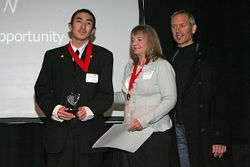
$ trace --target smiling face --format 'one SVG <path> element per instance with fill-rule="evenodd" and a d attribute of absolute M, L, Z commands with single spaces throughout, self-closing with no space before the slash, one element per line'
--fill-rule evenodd
<path fill-rule="evenodd" d="M 184 47 L 189 45 L 193 43 L 193 35 L 196 31 L 197 27 L 196 24 L 194 24 L 190 23 L 189 18 L 186 14 L 176 14 L 171 20 L 171 26 L 172 34 L 174 39 L 177 43 L 179 47 Z"/>
<path fill-rule="evenodd" d="M 138 56 L 139 57 L 144 57 L 144 59 L 147 52 L 148 46 L 146 37 L 143 33 L 139 32 L 137 33 L 132 33 L 131 36 L 131 43 L 130 41 L 131 48 L 134 54 Z"/>
<path fill-rule="evenodd" d="M 78 46 L 80 46 L 84 44 L 90 37 L 95 30 L 94 23 L 94 18 L 88 13 L 82 12 L 80 12 L 76 14 L 71 23 L 69 23 L 69 28 L 71 33 L 71 37 L 73 45 Z"/>

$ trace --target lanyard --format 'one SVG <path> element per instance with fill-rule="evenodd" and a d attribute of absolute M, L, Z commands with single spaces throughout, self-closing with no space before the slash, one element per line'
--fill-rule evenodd
<path fill-rule="evenodd" d="M 72 47 L 71 44 L 68 44 L 68 50 L 76 63 L 79 65 L 82 70 L 86 73 L 88 72 L 89 64 L 90 64 L 90 60 L 92 52 L 93 46 L 92 42 L 89 41 L 89 42 L 86 49 L 86 53 L 85 57 L 84 62 L 80 59 L 76 53 L 74 52 Z"/>
<path fill-rule="evenodd" d="M 130 93 L 129 93 L 132 88 L 133 88 L 133 83 L 134 85 L 135 80 L 139 75 L 141 72 L 143 68 L 143 65 L 142 67 L 137 73 L 138 64 L 136 64 L 133 69 L 133 72 L 130 79 L 128 91 L 127 98 L 128 101 L 130 98 Z"/>

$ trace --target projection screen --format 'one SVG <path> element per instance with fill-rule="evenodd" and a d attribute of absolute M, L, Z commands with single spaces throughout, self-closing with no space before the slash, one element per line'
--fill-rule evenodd
<path fill-rule="evenodd" d="M 44 116 L 37 108 L 34 102 L 34 85 L 40 70 L 42 63 L 44 54 L 46 50 L 64 45 L 69 42 L 68 33 L 68 23 L 74 11 L 81 8 L 88 8 L 95 14 L 97 21 L 96 39 L 94 43 L 105 47 L 112 51 L 114 55 L 114 59 L 113 82 L 115 91 L 120 90 L 122 77 L 125 65 L 129 58 L 129 48 L 130 32 L 133 27 L 139 23 L 138 0 L 47 0 L 0 0 L 0 7 L 0 75 L 1 79 L 0 86 L 0 118 L 10 118 L 14 117 L 33 118 L 43 117 Z"/>

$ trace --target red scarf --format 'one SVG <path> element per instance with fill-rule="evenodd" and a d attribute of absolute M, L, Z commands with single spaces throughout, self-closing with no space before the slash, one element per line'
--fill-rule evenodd
<path fill-rule="evenodd" d="M 139 75 L 141 73 L 143 66 L 137 73 L 138 64 L 136 64 L 133 69 L 133 72 L 130 79 L 128 91 L 129 93 L 130 91 L 133 87 L 133 85 L 135 81 L 135 80 Z"/>
<path fill-rule="evenodd" d="M 138 64 L 136 64 L 133 69 L 133 72 L 130 79 L 128 91 L 127 98 L 127 100 L 130 100 L 130 93 L 129 93 L 132 88 L 133 88 L 133 83 L 134 85 L 135 80 L 139 75 L 142 71 L 143 67 L 142 65 L 142 67 L 137 73 Z"/>
<path fill-rule="evenodd" d="M 76 63 L 79 65 L 82 70 L 86 73 L 88 72 L 88 70 L 90 63 L 91 56 L 93 48 L 93 45 L 91 41 L 89 41 L 86 49 L 86 53 L 85 57 L 84 62 L 82 61 L 74 51 L 70 43 L 68 45 L 68 50 Z"/>

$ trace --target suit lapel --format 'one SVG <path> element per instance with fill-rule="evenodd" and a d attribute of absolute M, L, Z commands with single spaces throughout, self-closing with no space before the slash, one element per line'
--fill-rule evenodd
<path fill-rule="evenodd" d="M 183 92 L 183 96 L 191 87 L 193 83 L 194 85 L 194 82 L 197 82 L 201 80 L 201 63 L 203 63 L 204 57 L 203 53 L 199 51 L 197 47 L 196 51 L 195 60 L 192 66 L 191 67 L 188 77 L 186 82 L 184 91 Z"/>

